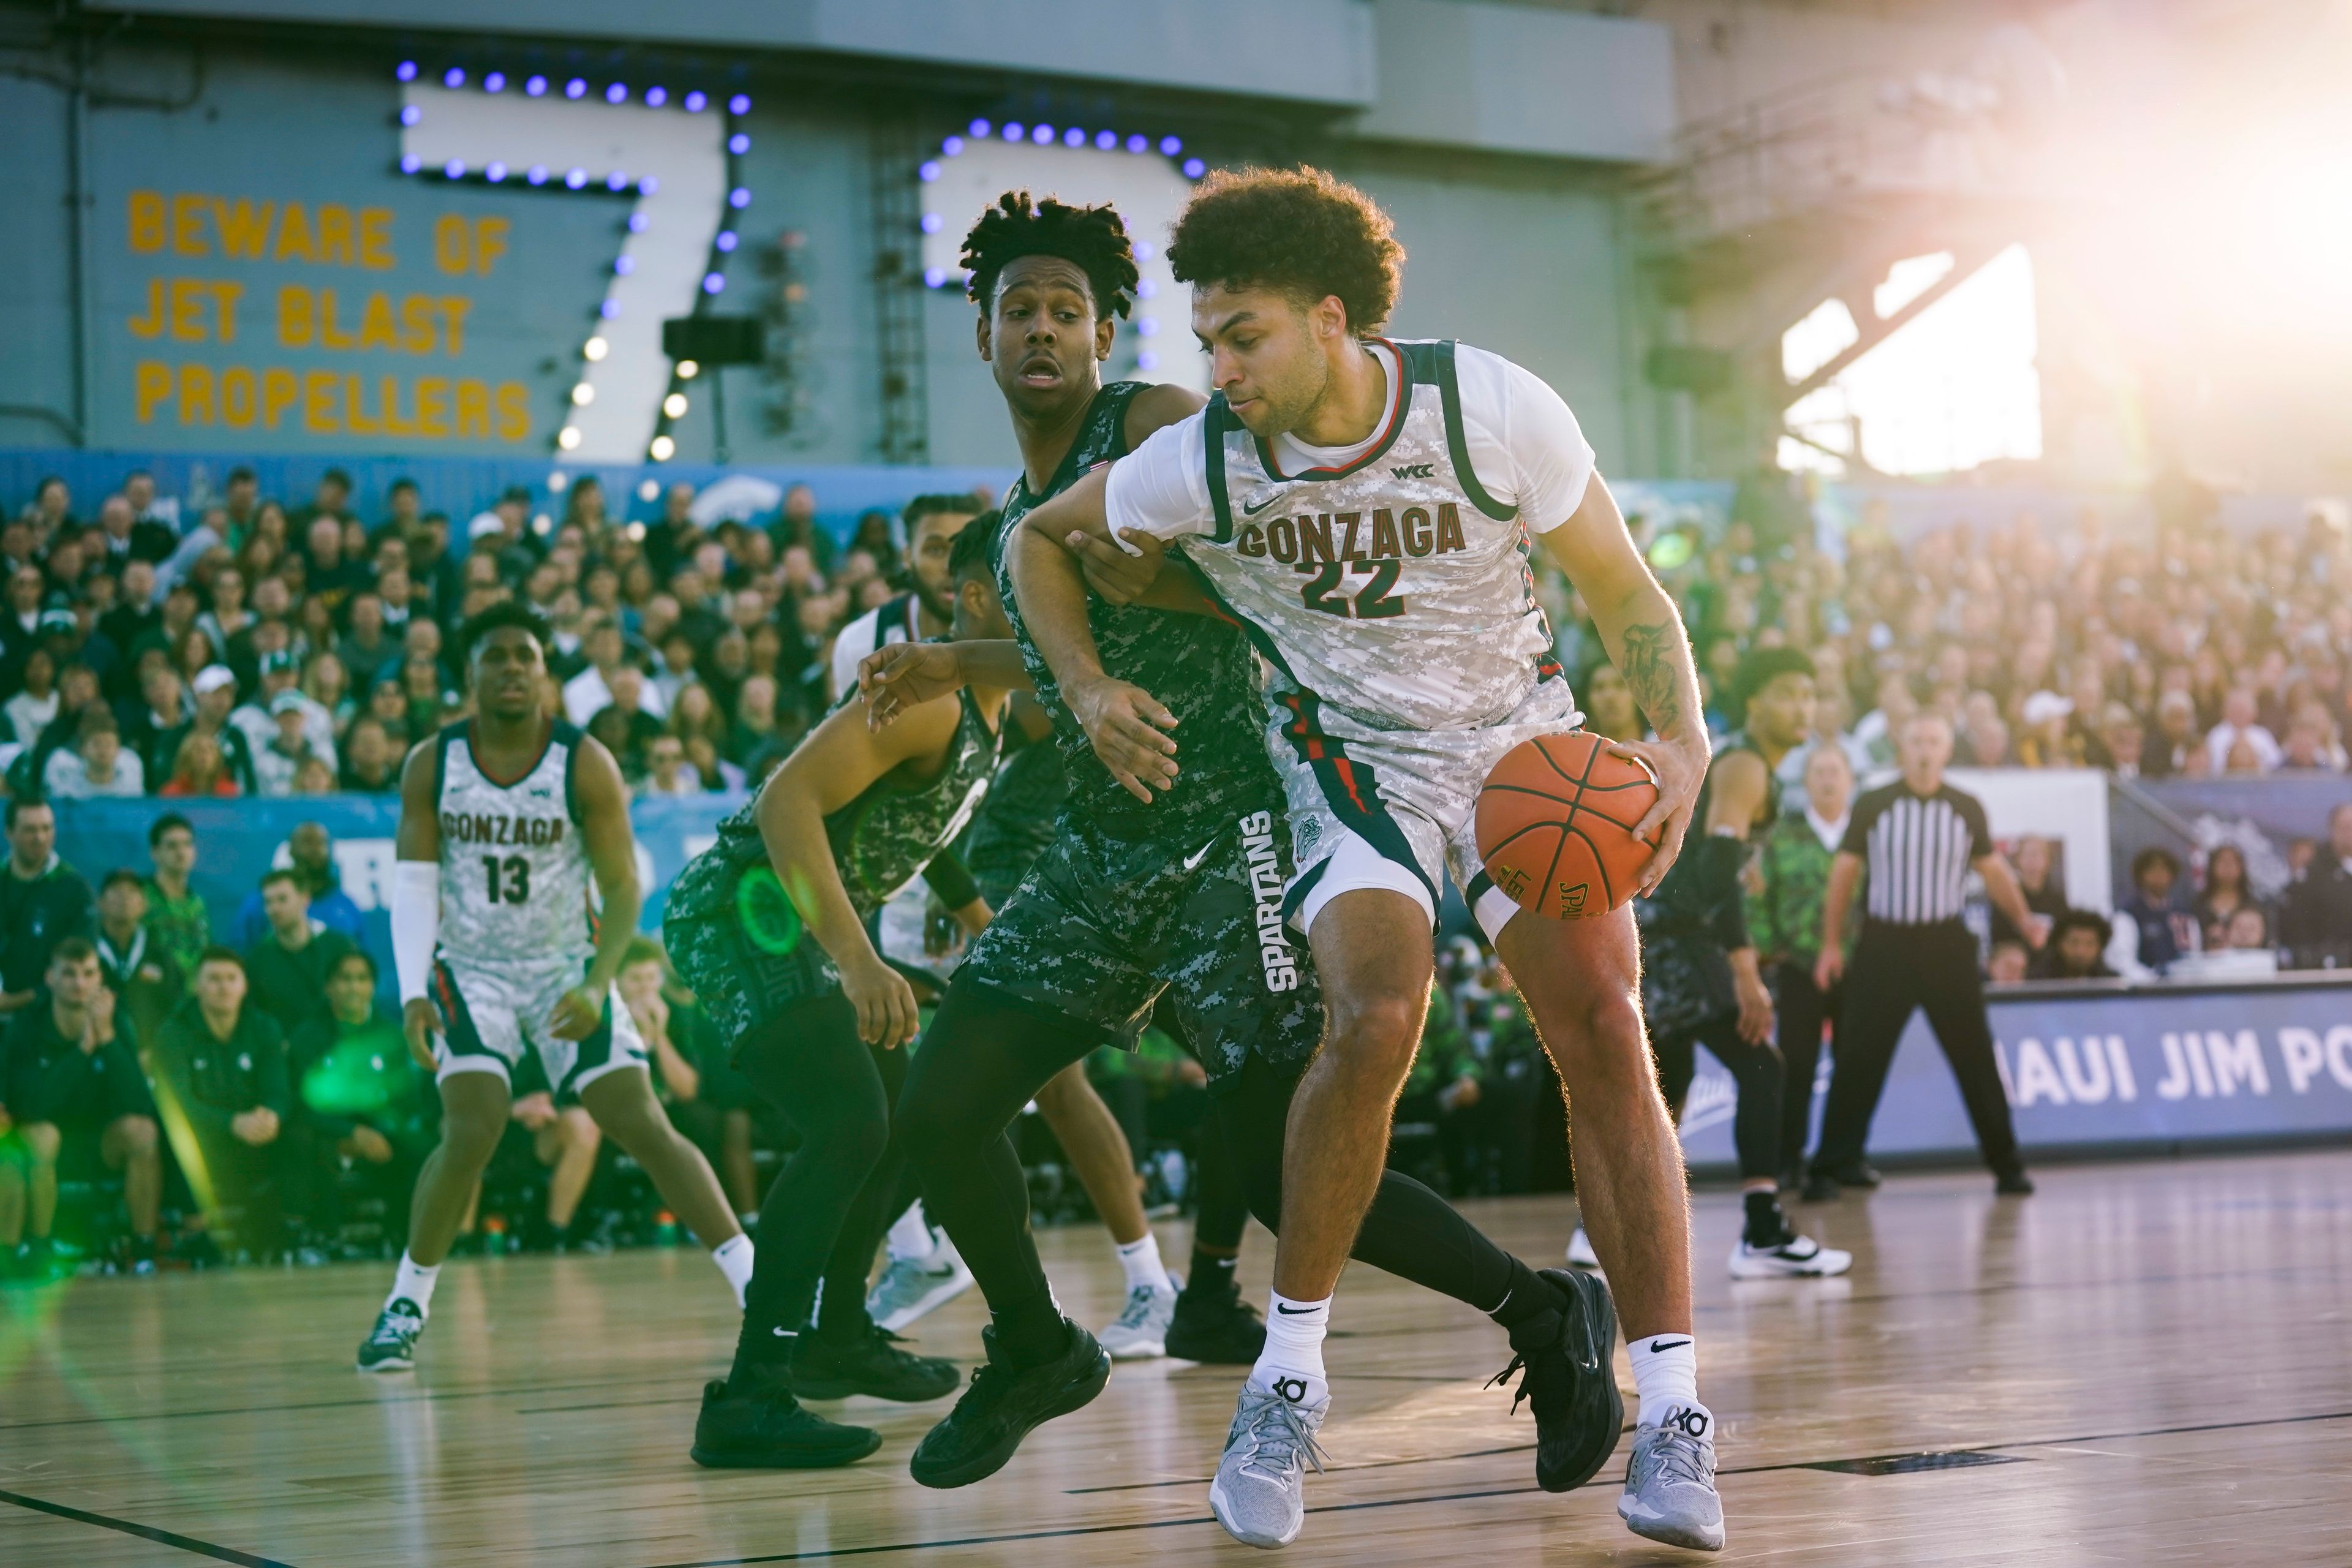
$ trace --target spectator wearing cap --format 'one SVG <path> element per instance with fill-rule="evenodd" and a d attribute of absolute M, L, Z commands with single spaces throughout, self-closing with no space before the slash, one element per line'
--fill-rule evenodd
<path fill-rule="evenodd" d="M 2019 765 L 2033 768 L 2074 768 L 2085 765 L 2085 750 L 2081 738 L 2068 723 L 2076 708 L 2073 700 L 2060 693 L 2044 689 L 2029 694 L 2020 708 L 2023 731 L 2016 740 L 2016 760 Z"/>
<path fill-rule="evenodd" d="M 270 700 L 270 710 L 277 729 L 268 742 L 255 751 L 254 761 L 258 795 L 268 797 L 282 797 L 297 793 L 297 778 L 305 763 L 316 761 L 331 769 L 332 763 L 320 755 L 309 738 L 303 694 L 284 689 Z"/>
<path fill-rule="evenodd" d="M 194 677 L 194 711 L 191 720 L 162 737 L 157 745 L 157 760 L 168 777 L 178 778 L 178 753 L 191 736 L 203 736 L 218 752 L 222 776 L 234 787 L 226 792 L 218 790 L 209 772 L 186 794 L 253 793 L 257 785 L 253 752 L 242 731 L 229 721 L 236 705 L 236 680 L 226 665 L 207 665 Z"/>
<path fill-rule="evenodd" d="M 119 726 L 111 711 L 100 703 L 91 703 L 79 715 L 74 749 L 53 752 L 45 765 L 42 776 L 44 793 L 55 800 L 108 797 L 137 797 L 146 793 L 142 762 L 137 754 L 122 747 Z"/>
<path fill-rule="evenodd" d="M 2291 966 L 2302 969 L 2352 967 L 2352 801 L 2336 805 L 2329 814 L 2327 843 L 2320 847 L 2302 877 L 2287 889 L 2278 929 L 2279 944 L 2287 951 Z"/>
<path fill-rule="evenodd" d="M 291 699 L 291 708 L 301 716 L 302 739 L 331 766 L 334 766 L 334 717 L 325 704 L 301 691 L 301 664 L 290 654 L 264 654 L 261 658 L 261 686 L 251 703 L 246 703 L 229 717 L 254 752 L 254 766 L 261 766 L 261 752 L 285 735 L 282 714 L 287 707 L 279 699 Z"/>
<path fill-rule="evenodd" d="M 58 944 L 68 938 L 86 937 L 91 923 L 92 901 L 89 885 L 57 854 L 55 810 L 44 800 L 17 797 L 6 802 L 4 816 L 10 854 L 5 874 L 0 874 L 0 1013 L 14 1012 L 29 1005 Z"/>

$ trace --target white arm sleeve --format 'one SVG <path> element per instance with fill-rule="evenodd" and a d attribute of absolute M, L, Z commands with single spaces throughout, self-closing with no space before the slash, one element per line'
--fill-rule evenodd
<path fill-rule="evenodd" d="M 1103 500 L 1110 536 L 1132 553 L 1137 552 L 1121 536 L 1121 530 L 1133 529 L 1167 540 L 1213 531 L 1214 515 L 1206 487 L 1204 420 L 1200 413 L 1157 431 L 1139 447 L 1112 464 Z"/>
<path fill-rule="evenodd" d="M 395 862 L 390 906 L 391 929 L 399 995 L 402 1004 L 427 997 L 438 931 L 440 868 L 436 862 L 401 860 Z"/>
<path fill-rule="evenodd" d="M 1595 455 L 1568 405 L 1549 384 L 1527 369 L 1491 353 L 1465 346 L 1457 351 L 1457 371 L 1471 458 L 1481 480 L 1497 498 L 1515 503 L 1530 534 L 1548 532 L 1567 521 L 1580 508 L 1595 469 Z"/>

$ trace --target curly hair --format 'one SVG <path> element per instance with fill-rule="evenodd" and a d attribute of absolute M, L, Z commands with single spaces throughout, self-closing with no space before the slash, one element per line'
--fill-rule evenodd
<path fill-rule="evenodd" d="M 1200 184 L 1172 231 L 1168 255 L 1173 275 L 1180 282 L 1270 288 L 1313 301 L 1336 295 L 1346 310 L 1349 327 L 1360 336 L 1373 334 L 1385 323 L 1397 301 L 1405 254 L 1385 213 L 1363 192 L 1320 169 L 1304 166 L 1295 169 L 1250 168 L 1213 173 Z"/>
<path fill-rule="evenodd" d="M 1127 317 L 1139 276 L 1124 221 L 1112 205 L 1075 208 L 1050 196 L 1034 202 L 1029 191 L 1005 191 L 965 236 L 960 260 L 969 271 L 967 296 L 986 310 L 992 305 L 998 279 L 1011 262 L 1026 256 L 1051 256 L 1076 265 L 1088 279 L 1097 315 Z"/>

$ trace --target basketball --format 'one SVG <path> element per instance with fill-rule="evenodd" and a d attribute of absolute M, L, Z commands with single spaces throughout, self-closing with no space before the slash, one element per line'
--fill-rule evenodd
<path fill-rule="evenodd" d="M 1645 766 L 1610 752 L 1606 740 L 1590 732 L 1575 731 L 1528 740 L 1504 755 L 1485 781 L 1475 809 L 1476 837 L 1486 872 L 1499 889 L 1527 910 L 1558 920 L 1602 915 L 1626 901 L 1657 839 L 1636 839 L 1633 830 L 1658 797 L 1655 781 Z"/>

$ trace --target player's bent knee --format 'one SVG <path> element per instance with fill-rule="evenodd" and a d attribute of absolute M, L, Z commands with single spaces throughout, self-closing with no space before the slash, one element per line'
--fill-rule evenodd
<path fill-rule="evenodd" d="M 1406 996 L 1378 996 L 1332 1005 L 1330 1027 L 1323 1053 L 1336 1056 L 1349 1070 L 1392 1077 L 1401 1082 L 1412 1062 L 1425 1016 L 1425 1001 Z"/>

